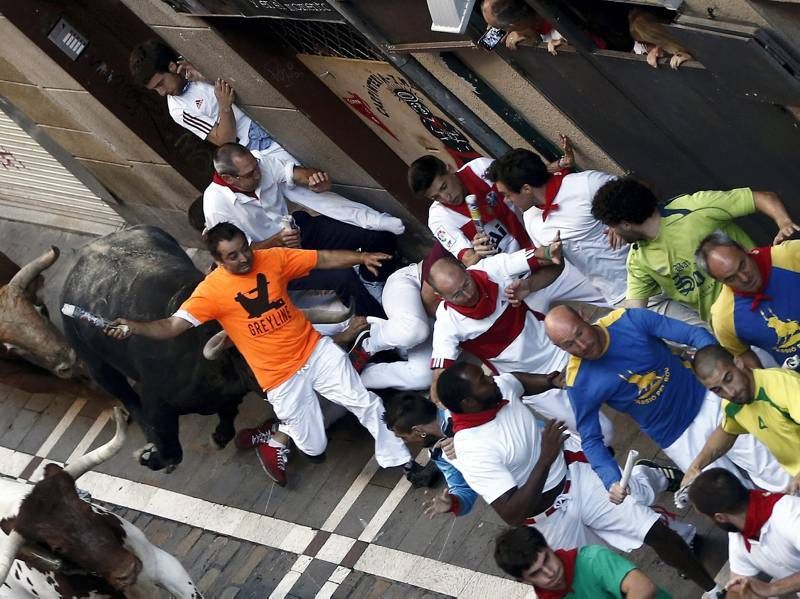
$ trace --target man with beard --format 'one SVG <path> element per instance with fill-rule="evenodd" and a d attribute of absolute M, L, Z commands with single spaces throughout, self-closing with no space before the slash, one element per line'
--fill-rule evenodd
<path fill-rule="evenodd" d="M 644 308 L 652 296 L 662 291 L 670 299 L 683 303 L 697 312 L 702 321 L 709 321 L 711 307 L 722 289 L 722 284 L 703 273 L 695 263 L 695 252 L 702 239 L 716 229 L 721 229 L 745 248 L 753 248 L 753 243 L 747 234 L 734 222 L 736 218 L 760 212 L 770 217 L 779 228 L 773 243 L 778 244 L 792 236 L 800 227 L 793 222 L 780 198 L 775 193 L 756 191 L 746 188 L 724 191 L 702 191 L 674 198 L 661 205 L 652 191 L 643 184 L 631 178 L 622 178 L 607 182 L 597 191 L 592 204 L 592 215 L 632 245 L 627 261 L 626 307 Z"/>
<path fill-rule="evenodd" d="M 469 486 L 482 496 L 506 523 L 513 526 L 535 526 L 554 548 L 576 548 L 588 544 L 590 532 L 596 534 L 613 547 L 628 552 L 646 544 L 652 547 L 664 562 L 680 570 L 704 589 L 715 588 L 714 582 L 681 537 L 664 523 L 658 513 L 632 498 L 617 504 L 609 502 L 602 483 L 592 470 L 576 441 L 563 436 L 563 423 L 554 423 L 555 432 L 565 444 L 563 452 L 557 444 L 545 444 L 543 434 L 533 415 L 521 401 L 522 395 L 536 392 L 539 386 L 518 373 L 505 374 L 495 377 L 484 375 L 476 364 L 458 363 L 443 372 L 437 384 L 440 401 L 452 413 L 454 436 L 455 462 Z"/>
<path fill-rule="evenodd" d="M 762 597 L 783 596 L 800 590 L 800 498 L 789 495 L 746 489 L 732 473 L 720 468 L 713 468 L 700 474 L 689 489 L 689 499 L 695 508 L 709 518 L 720 528 L 728 533 L 729 562 L 731 577 L 725 588 L 729 591 L 728 597 Z M 762 573 L 766 574 L 773 580 L 766 582 L 755 578 Z"/>
<path fill-rule="evenodd" d="M 204 240 L 218 267 L 205 278 L 172 316 L 154 321 L 116 320 L 105 334 L 122 340 L 132 334 L 165 340 L 210 320 L 218 320 L 251 369 L 281 424 L 257 450 L 264 470 L 278 485 L 285 486 L 290 438 L 300 451 L 315 461 L 323 461 L 327 442 L 322 415 L 316 392 L 351 411 L 375 439 L 376 462 L 383 467 L 403 465 L 411 467 L 410 454 L 401 441 L 391 434 L 381 419 L 384 410 L 380 398 L 365 389 L 343 350 L 317 332 L 299 309 L 292 304 L 286 288 L 292 279 L 306 276 L 312 269 L 349 268 L 362 264 L 374 272 L 389 255 L 342 250 L 298 250 L 283 248 L 252 250 L 244 233 L 232 223 L 219 223 L 207 232 Z M 128 330 L 116 325 L 127 325 Z"/>
<path fill-rule="evenodd" d="M 694 373 L 705 387 L 722 398 L 722 419 L 686 472 L 681 487 L 686 486 L 707 466 L 730 450 L 740 436 L 749 434 L 758 439 L 766 446 L 781 465 L 793 477 L 785 491 L 795 495 L 800 489 L 800 387 L 800 373 L 782 368 L 750 369 L 721 346 L 711 345 L 698 351 L 693 362 Z"/>

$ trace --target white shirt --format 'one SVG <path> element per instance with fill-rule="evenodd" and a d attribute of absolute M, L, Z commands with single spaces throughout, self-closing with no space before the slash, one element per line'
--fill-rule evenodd
<path fill-rule="evenodd" d="M 333 192 L 317 193 L 305 187 L 295 185 L 293 179 L 294 163 L 282 162 L 267 152 L 252 151 L 261 171 L 261 181 L 255 191 L 256 197 L 234 191 L 228 187 L 212 182 L 204 192 L 203 203 L 206 227 L 210 228 L 221 222 L 230 222 L 242 229 L 253 242 L 262 241 L 279 233 L 282 227 L 281 217 L 288 214 L 287 200 L 339 221 L 370 230 L 386 230 L 398 235 L 404 232 L 403 222 L 399 219 L 347 199 Z"/>
<path fill-rule="evenodd" d="M 541 425 L 521 400 L 524 389 L 521 383 L 511 373 L 493 377 L 503 397 L 509 403 L 501 408 L 493 420 L 485 424 L 457 432 L 454 437 L 454 446 L 457 459 L 455 463 L 469 485 L 490 504 L 511 489 L 523 487 L 541 455 Z M 543 489 L 547 491 L 557 486 L 566 474 L 567 468 L 563 453 L 559 455 L 550 467 Z"/>
<path fill-rule="evenodd" d="M 728 533 L 730 572 L 746 576 L 756 576 L 760 571 L 774 578 L 782 578 L 800 571 L 800 497 L 786 496 L 776 502 L 771 516 L 761 529 L 760 541 L 750 541 L 751 547 L 749 553 L 745 548 L 743 536 L 739 533 Z"/>
<path fill-rule="evenodd" d="M 552 343 L 546 335 L 544 325 L 530 309 L 524 315 L 524 319 L 509 318 L 507 312 L 511 307 L 503 290 L 520 275 L 530 272 L 529 260 L 533 254 L 533 250 L 521 250 L 512 254 L 499 254 L 487 257 L 467 270 L 485 271 L 499 287 L 494 311 L 485 318 L 478 320 L 463 315 L 442 302 L 437 309 L 433 335 L 432 368 L 446 368 L 460 356 L 462 342 L 476 340 L 482 350 L 480 357 L 491 364 L 497 372 L 509 372 L 548 373 L 565 368 L 568 358 L 567 354 Z"/>
<path fill-rule="evenodd" d="M 444 248 L 460 259 L 462 254 L 473 247 L 471 238 L 466 235 L 463 228 L 472 222 L 471 218 L 455 211 L 435 200 L 430 206 L 428 224 L 431 231 Z M 519 243 L 506 229 L 504 225 L 496 218 L 483 224 L 484 231 L 493 241 L 500 252 L 511 253 L 520 249 Z M 494 184 L 483 175 L 494 160 L 487 158 L 477 158 L 464 165 L 459 171 L 470 170 L 480 177 L 490 187 Z M 502 194 L 497 194 L 498 201 L 504 201 Z"/>
<path fill-rule="evenodd" d="M 203 205 L 206 227 L 210 228 L 221 222 L 230 222 L 240 228 L 252 242 L 264 241 L 282 231 L 281 217 L 289 213 L 283 191 L 294 186 L 292 175 L 294 167 L 291 163 L 282 163 L 277 160 L 253 151 L 261 173 L 260 185 L 254 190 L 257 197 L 234 191 L 228 187 L 212 182 L 204 192 Z"/>
<path fill-rule="evenodd" d="M 214 92 L 214 86 L 206 82 L 200 81 L 189 82 L 184 92 L 177 96 L 167 95 L 167 102 L 170 114 L 174 121 L 178 124 L 192 132 L 202 139 L 206 139 L 211 130 L 219 122 L 219 105 Z M 236 133 L 239 143 L 246 146 L 249 141 L 249 131 L 252 120 L 234 104 L 232 108 L 236 125 Z"/>
<path fill-rule="evenodd" d="M 616 251 L 611 247 L 604 232 L 606 227 L 591 215 L 592 201 L 599 188 L 617 177 L 598 171 L 584 171 L 565 176 L 554 200 L 559 209 L 549 212 L 546 222 L 542 220 L 542 210 L 535 206 L 522 213 L 525 227 L 535 246 L 549 245 L 560 230 L 564 256 L 583 273 L 609 304 L 615 304 L 625 299 L 627 280 L 626 261 L 630 245 L 626 245 Z"/>

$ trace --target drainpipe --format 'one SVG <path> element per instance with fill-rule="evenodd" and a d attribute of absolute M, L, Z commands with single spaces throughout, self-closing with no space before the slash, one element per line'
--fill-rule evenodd
<path fill-rule="evenodd" d="M 491 156 L 498 157 L 510 150 L 510 146 L 473 112 L 434 77 L 410 54 L 398 54 L 386 52 L 387 47 L 390 43 L 372 24 L 363 18 L 358 9 L 348 2 L 341 0 L 328 0 L 329 4 L 352 26 L 381 51 L 387 61 L 416 85 L 434 103 L 444 112 L 455 120 L 457 124 Z"/>

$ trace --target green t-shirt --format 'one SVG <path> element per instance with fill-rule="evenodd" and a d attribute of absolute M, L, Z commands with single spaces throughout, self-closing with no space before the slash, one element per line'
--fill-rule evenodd
<path fill-rule="evenodd" d="M 704 321 L 709 321 L 711 307 L 722 289 L 722 284 L 700 271 L 695 262 L 694 254 L 701 241 L 714 230 L 721 229 L 749 250 L 754 244 L 750 238 L 732 219 L 756 212 L 752 190 L 743 188 L 729 191 L 703 191 L 675 198 L 661 208 L 661 222 L 658 236 L 654 239 L 634 243 L 628 256 L 627 299 L 646 299 L 662 291 L 671 299 L 676 300 L 695 309 Z"/>
<path fill-rule="evenodd" d="M 620 587 L 625 577 L 633 570 L 637 568 L 633 563 L 604 547 L 596 545 L 588 545 L 579 549 L 576 560 L 572 587 L 573 591 L 565 597 L 569 599 L 624 599 Z M 671 595 L 659 588 L 656 599 L 671 599 Z"/>

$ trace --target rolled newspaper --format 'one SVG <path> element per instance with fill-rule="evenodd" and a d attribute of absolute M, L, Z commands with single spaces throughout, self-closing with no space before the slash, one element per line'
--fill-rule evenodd
<path fill-rule="evenodd" d="M 71 318 L 85 322 L 98 328 L 104 329 L 110 327 L 121 330 L 126 334 L 130 331 L 128 325 L 112 325 L 112 322 L 104 318 L 89 312 L 82 308 L 71 304 L 63 304 L 61 310 L 62 314 Z"/>
<path fill-rule="evenodd" d="M 620 485 L 623 490 L 626 490 L 628 485 L 631 474 L 635 463 L 639 456 L 639 452 L 636 450 L 630 450 L 628 454 L 625 466 L 623 471 L 621 480 L 620 481 Z"/>

